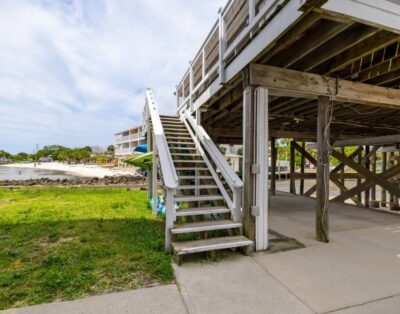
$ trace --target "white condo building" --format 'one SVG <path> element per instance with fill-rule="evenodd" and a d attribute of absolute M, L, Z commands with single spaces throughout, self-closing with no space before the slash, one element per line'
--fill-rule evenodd
<path fill-rule="evenodd" d="M 124 159 L 129 157 L 135 154 L 134 150 L 137 146 L 142 144 L 146 144 L 145 136 L 145 132 L 143 130 L 142 126 L 138 126 L 133 128 L 116 133 L 115 132 L 114 138 L 115 156 L 119 159 Z"/>

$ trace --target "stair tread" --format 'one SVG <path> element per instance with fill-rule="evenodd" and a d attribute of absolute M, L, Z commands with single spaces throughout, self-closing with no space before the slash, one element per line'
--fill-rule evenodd
<path fill-rule="evenodd" d="M 192 142 L 183 142 L 171 141 L 167 141 L 167 144 L 179 144 L 183 145 L 181 144 L 194 146 L 196 145 Z"/>
<path fill-rule="evenodd" d="M 190 160 L 186 159 L 188 160 L 173 160 L 173 162 L 180 163 L 205 163 L 205 161 L 203 160 Z"/>
<path fill-rule="evenodd" d="M 185 216 L 203 215 L 210 214 L 229 213 L 230 209 L 226 207 L 193 207 L 195 208 L 191 208 L 177 209 L 176 214 L 178 217 Z"/>
<path fill-rule="evenodd" d="M 178 176 L 178 179 L 213 179 L 213 177 L 211 176 Z"/>
<path fill-rule="evenodd" d="M 231 248 L 238 247 L 242 247 L 247 246 L 252 244 L 253 242 L 244 236 L 228 236 L 226 237 L 221 237 L 205 239 L 180 242 L 172 242 L 172 246 L 175 253 L 178 255 L 188 254 L 192 253 L 209 251 L 214 250 Z"/>
<path fill-rule="evenodd" d="M 221 195 L 192 195 L 188 196 L 178 196 L 174 198 L 174 201 L 179 202 L 197 201 L 216 200 L 222 200 L 225 198 Z"/>
<path fill-rule="evenodd" d="M 210 169 L 203 167 L 194 167 L 196 168 L 190 167 L 176 167 L 175 169 L 178 171 L 205 171 Z"/>
<path fill-rule="evenodd" d="M 217 189 L 218 187 L 217 185 L 209 184 L 200 185 L 202 184 L 198 185 L 184 185 L 178 186 L 178 190 L 189 189 Z"/>
<path fill-rule="evenodd" d="M 228 229 L 232 229 L 241 227 L 243 225 L 240 223 L 236 223 L 231 220 L 216 220 L 212 221 L 207 221 L 187 223 L 180 224 L 175 226 L 171 229 L 171 233 L 173 234 L 192 233 L 197 232 L 210 231 Z"/>
<path fill-rule="evenodd" d="M 201 155 L 200 154 L 190 153 L 171 153 L 172 156 L 188 156 L 201 157 Z"/>

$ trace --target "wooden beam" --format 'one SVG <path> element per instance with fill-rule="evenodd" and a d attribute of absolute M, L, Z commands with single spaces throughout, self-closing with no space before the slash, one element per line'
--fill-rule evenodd
<path fill-rule="evenodd" d="M 316 139 L 316 133 L 310 132 L 301 132 L 293 131 L 275 130 L 271 130 L 270 135 L 276 138 L 291 138 L 297 140 L 315 141 Z"/>
<path fill-rule="evenodd" d="M 318 113 L 317 136 L 317 166 L 316 211 L 316 237 L 318 241 L 325 242 L 329 242 L 329 176 L 329 154 L 330 120 L 332 107 L 329 97 L 321 96 L 318 101 Z"/>
<path fill-rule="evenodd" d="M 279 68 L 265 65 L 255 64 L 250 64 L 250 81 L 252 85 L 262 86 L 276 90 L 291 91 L 297 93 L 310 94 L 322 96 L 328 96 L 337 101 L 356 103 L 400 109 L 400 90 L 393 89 L 333 78 L 310 73 L 303 72 Z"/>
<path fill-rule="evenodd" d="M 348 179 L 353 179 L 362 178 L 364 177 L 357 173 L 333 173 L 331 172 L 329 177 L 337 180 Z M 310 180 L 318 178 L 316 173 L 294 173 L 294 178 L 297 180 L 301 179 L 306 180 Z"/>
<path fill-rule="evenodd" d="M 400 134 L 395 134 L 397 135 L 392 135 L 373 137 L 356 138 L 352 139 L 340 140 L 334 142 L 332 146 L 335 147 L 344 147 L 348 146 L 365 145 L 380 145 L 395 144 L 400 143 Z"/>

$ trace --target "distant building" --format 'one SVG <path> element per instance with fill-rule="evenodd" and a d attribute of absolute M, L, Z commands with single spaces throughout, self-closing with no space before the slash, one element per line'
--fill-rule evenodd
<path fill-rule="evenodd" d="M 105 148 L 97 145 L 91 147 L 92 151 L 92 154 L 97 155 L 104 154 L 108 151 Z"/>
<path fill-rule="evenodd" d="M 12 162 L 12 160 L 6 157 L 2 156 L 0 158 L 0 163 L 8 163 Z"/>
<path fill-rule="evenodd" d="M 115 132 L 114 138 L 115 156 L 119 162 L 132 156 L 135 154 L 134 150 L 137 146 L 142 144 L 146 144 L 145 133 L 141 125 L 133 128 L 116 133 Z M 123 163 L 120 164 L 123 165 Z"/>
<path fill-rule="evenodd" d="M 242 149 L 242 145 L 233 145 L 221 144 L 220 147 L 221 151 L 228 162 L 232 168 L 235 172 L 241 172 L 242 168 L 242 163 L 241 165 L 242 159 L 242 155 L 241 157 L 240 150 Z"/>

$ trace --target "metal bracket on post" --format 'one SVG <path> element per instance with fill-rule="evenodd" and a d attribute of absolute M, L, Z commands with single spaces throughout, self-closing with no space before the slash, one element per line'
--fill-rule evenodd
<path fill-rule="evenodd" d="M 252 206 L 251 209 L 251 215 L 255 217 L 258 217 L 260 214 L 260 207 L 258 206 Z"/>
<path fill-rule="evenodd" d="M 258 164 L 253 164 L 252 167 L 252 174 L 260 174 L 260 165 Z"/>

